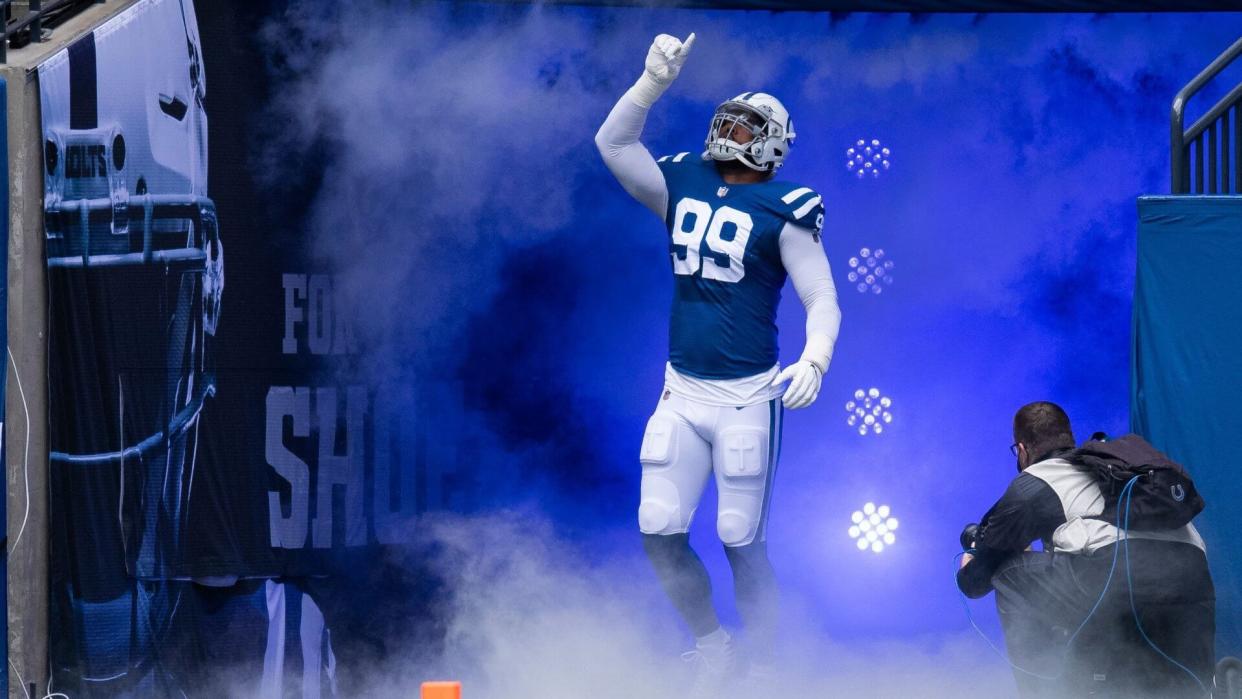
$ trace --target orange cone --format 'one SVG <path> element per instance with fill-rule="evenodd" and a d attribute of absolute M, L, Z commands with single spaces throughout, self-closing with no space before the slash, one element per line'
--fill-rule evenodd
<path fill-rule="evenodd" d="M 462 695 L 460 682 L 452 681 L 434 681 L 430 682 L 424 682 L 421 687 L 421 699 L 461 699 Z"/>

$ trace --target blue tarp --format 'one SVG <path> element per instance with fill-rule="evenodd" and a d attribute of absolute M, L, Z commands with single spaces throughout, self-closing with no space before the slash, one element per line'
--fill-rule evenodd
<path fill-rule="evenodd" d="M 1138 260 L 1133 317 L 1131 427 L 1188 468 L 1208 506 L 1195 522 L 1207 543 L 1218 599 L 1218 654 L 1242 655 L 1242 277 L 1242 196 L 1155 196 L 1139 198 Z"/>

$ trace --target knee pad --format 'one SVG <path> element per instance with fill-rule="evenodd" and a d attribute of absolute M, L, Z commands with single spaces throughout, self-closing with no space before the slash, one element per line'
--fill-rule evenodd
<path fill-rule="evenodd" d="M 758 522 L 740 512 L 729 510 L 719 512 L 717 523 L 718 536 L 723 544 L 727 547 L 741 547 L 752 543 L 756 535 Z"/>
<path fill-rule="evenodd" d="M 682 524 L 680 500 L 676 486 L 670 481 L 661 477 L 648 475 L 644 477 L 643 494 L 639 507 L 638 515 L 640 531 L 646 534 L 667 534 L 684 532 L 687 527 Z"/>
<path fill-rule="evenodd" d="M 639 507 L 638 517 L 640 530 L 645 534 L 658 534 L 667 529 L 672 519 L 670 511 L 660 503 L 653 501 L 642 501 Z"/>

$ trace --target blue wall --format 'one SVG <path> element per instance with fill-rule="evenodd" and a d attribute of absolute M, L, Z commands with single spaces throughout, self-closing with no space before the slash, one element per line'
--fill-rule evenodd
<path fill-rule="evenodd" d="M 1145 197 L 1139 201 L 1139 251 L 1134 316 L 1132 427 L 1190 469 L 1209 506 L 1196 522 L 1207 544 L 1217 595 L 1218 652 L 1234 655 L 1242 654 L 1242 546 L 1236 536 L 1242 521 L 1236 504 L 1242 495 L 1237 476 L 1240 459 L 1233 445 L 1242 427 L 1242 415 L 1236 405 L 1242 382 L 1242 360 L 1236 350 L 1241 341 L 1242 307 L 1238 302 L 1238 285 L 1228 276 L 1213 270 L 1237 269 L 1242 261 L 1242 198 L 1214 196 Z"/>

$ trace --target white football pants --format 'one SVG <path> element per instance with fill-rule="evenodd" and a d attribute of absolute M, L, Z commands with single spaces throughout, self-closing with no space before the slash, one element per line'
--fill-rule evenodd
<path fill-rule="evenodd" d="M 642 468 L 641 495 L 638 517 L 641 531 L 646 534 L 674 534 L 687 533 L 710 474 L 715 473 L 718 496 L 717 531 L 721 542 L 730 547 L 743 546 L 766 539 L 766 523 L 781 437 L 782 406 L 779 399 L 742 407 L 714 406 L 665 392 L 647 425 L 640 452 Z"/>

